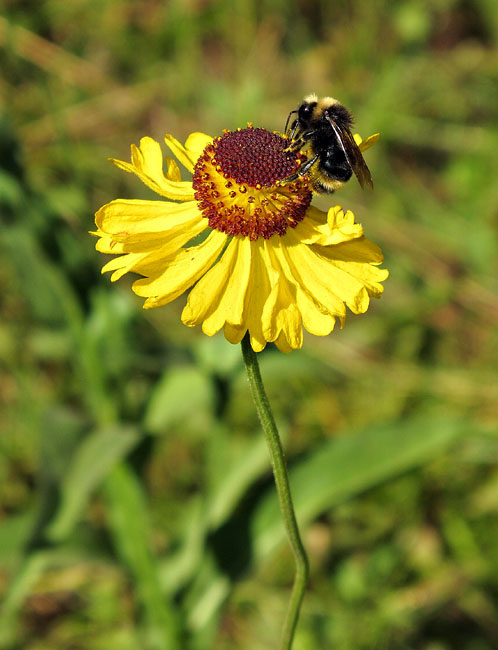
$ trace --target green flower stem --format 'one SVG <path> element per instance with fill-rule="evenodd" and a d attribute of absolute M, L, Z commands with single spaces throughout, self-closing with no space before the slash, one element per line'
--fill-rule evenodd
<path fill-rule="evenodd" d="M 294 555 L 296 567 L 294 583 L 282 634 L 281 650 L 291 650 L 292 644 L 302 602 L 306 588 L 309 573 L 308 560 L 301 539 L 296 519 L 290 491 L 286 464 L 280 439 L 261 377 L 257 355 L 253 350 L 250 344 L 249 336 L 247 333 L 241 343 L 244 361 L 252 393 L 258 414 L 268 445 L 279 502 L 287 537 Z"/>

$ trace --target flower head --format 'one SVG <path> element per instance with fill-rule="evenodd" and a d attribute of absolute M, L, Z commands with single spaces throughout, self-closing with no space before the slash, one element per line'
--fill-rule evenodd
<path fill-rule="evenodd" d="M 118 199 L 103 206 L 96 214 L 97 250 L 118 255 L 103 267 L 102 272 L 112 271 L 112 282 L 131 271 L 144 276 L 133 284 L 134 293 L 145 298 L 144 308 L 160 307 L 191 289 L 181 319 L 188 326 L 201 325 L 204 333 L 211 335 L 223 329 L 225 337 L 232 343 L 239 342 L 248 330 L 253 349 L 260 352 L 268 342 L 273 342 L 285 353 L 302 346 L 302 326 L 316 336 L 331 333 L 337 318 L 343 326 L 347 307 L 355 314 L 366 312 L 371 296 L 380 297 L 388 271 L 377 268 L 383 259 L 378 246 L 364 238 L 362 225 L 355 223 L 353 213 L 336 206 L 326 213 L 311 205 L 312 194 L 306 174 L 288 182 L 303 161 L 302 153 L 287 150 L 287 140 L 278 134 L 249 126 L 213 139 L 201 133 L 190 134 L 184 146 L 169 134 L 164 138 L 172 153 L 193 175 L 192 182 L 182 181 L 179 167 L 173 159 L 167 157 L 165 171 L 160 145 L 151 138 L 143 137 L 138 148 L 132 145 L 131 163 L 113 160 L 118 167 L 135 174 L 147 185 L 166 200 L 155 201 Z M 363 142 L 356 135 L 361 150 L 368 148 L 378 137 L 374 136 Z"/>

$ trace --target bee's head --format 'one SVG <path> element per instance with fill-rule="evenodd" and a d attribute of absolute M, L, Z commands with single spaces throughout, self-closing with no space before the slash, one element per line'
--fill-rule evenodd
<path fill-rule="evenodd" d="M 312 119 L 317 103 L 316 99 L 309 101 L 307 97 L 305 99 L 298 109 L 298 119 L 300 124 L 305 128 L 309 125 Z"/>

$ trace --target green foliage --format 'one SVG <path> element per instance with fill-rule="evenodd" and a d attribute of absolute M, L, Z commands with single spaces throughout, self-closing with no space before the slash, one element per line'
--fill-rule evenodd
<path fill-rule="evenodd" d="M 313 2 L 133 2 L 129 0 L 46 2 L 6 2 L 0 22 L 1 90 L 5 101 L 0 121 L 0 311 L 0 650 L 270 649 L 276 646 L 292 579 L 292 559 L 283 538 L 265 446 L 251 400 L 238 347 L 182 326 L 179 317 L 182 301 L 143 313 L 125 278 L 115 285 L 100 276 L 100 259 L 90 235 L 94 210 L 116 197 L 152 198 L 146 187 L 106 162 L 108 156 L 127 159 L 129 143 L 168 132 L 181 139 L 197 129 L 212 134 L 250 122 L 281 130 L 288 113 L 306 93 L 333 94 L 350 107 L 363 136 L 380 130 L 381 141 L 365 154 L 375 182 L 374 194 L 364 193 L 351 181 L 336 200 L 355 211 L 368 236 L 382 245 L 391 274 L 382 300 L 325 339 L 307 336 L 303 350 L 285 356 L 270 348 L 260 355 L 262 374 L 287 450 L 292 486 L 313 572 L 294 648 L 488 650 L 498 647 L 498 590 L 497 283 L 498 11 L 493 0 Z"/>

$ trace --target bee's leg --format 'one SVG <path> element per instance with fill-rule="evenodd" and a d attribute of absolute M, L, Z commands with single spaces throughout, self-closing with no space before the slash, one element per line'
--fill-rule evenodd
<path fill-rule="evenodd" d="M 308 139 L 305 135 L 300 135 L 295 139 L 290 141 L 290 144 L 283 150 L 286 152 L 297 152 L 302 149 L 306 144 Z"/>
<path fill-rule="evenodd" d="M 298 171 L 298 175 L 301 176 L 307 173 L 311 167 L 315 164 L 319 157 L 318 153 L 314 156 L 303 164 Z"/>
<path fill-rule="evenodd" d="M 292 142 L 296 136 L 296 132 L 301 128 L 299 123 L 298 119 L 296 119 L 293 124 L 291 128 L 292 129 L 289 138 Z"/>
<path fill-rule="evenodd" d="M 303 164 L 298 171 L 285 179 L 283 180 L 286 182 L 290 182 L 297 179 L 300 175 L 301 176 L 305 175 L 314 164 L 315 164 L 319 157 L 317 154 Z"/>
<path fill-rule="evenodd" d="M 284 152 L 296 152 L 300 150 L 304 145 L 305 141 L 300 138 L 297 139 L 292 141 L 291 141 L 289 145 L 284 149 Z"/>
<path fill-rule="evenodd" d="M 284 151 L 297 151 L 303 147 L 310 138 L 314 135 L 315 131 L 311 130 L 300 133 L 296 139 L 294 139 L 295 135 L 295 130 L 292 131 L 290 138 L 290 142 L 289 146 Z"/>
<path fill-rule="evenodd" d="M 296 110 L 294 110 L 290 112 L 287 119 L 284 131 L 285 134 L 287 134 L 288 130 L 288 126 L 291 116 L 292 115 L 298 113 L 298 111 Z M 294 123 L 293 128 L 292 126 L 294 133 L 297 126 L 298 122 L 297 119 Z"/>
<path fill-rule="evenodd" d="M 315 133 L 315 130 L 307 130 L 309 131 L 304 131 L 304 132 L 300 134 L 299 139 L 305 141 L 309 140 Z"/>
<path fill-rule="evenodd" d="M 288 135 L 289 145 L 283 151 L 297 151 L 304 146 L 304 141 L 300 134 L 296 139 L 296 132 L 297 128 L 298 127 L 294 126 L 289 136 Z"/>

